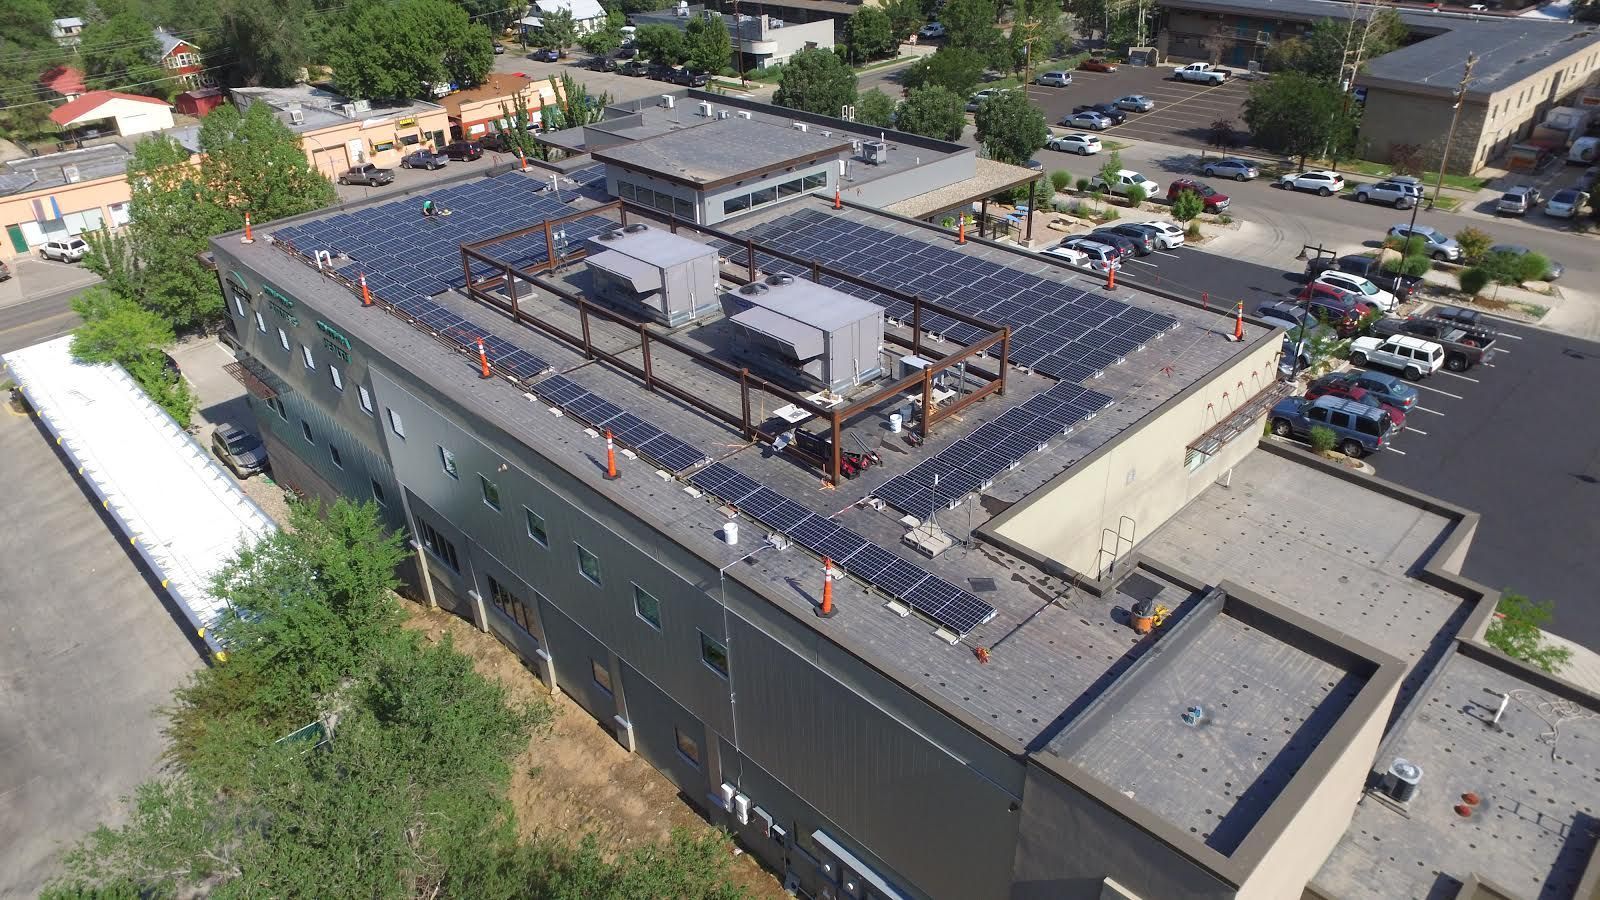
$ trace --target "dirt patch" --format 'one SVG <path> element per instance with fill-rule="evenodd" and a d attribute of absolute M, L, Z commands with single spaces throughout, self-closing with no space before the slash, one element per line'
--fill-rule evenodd
<path fill-rule="evenodd" d="M 530 739 L 528 748 L 514 760 L 510 797 L 523 837 L 536 835 L 570 841 L 589 831 L 598 835 L 605 846 L 615 851 L 665 841 L 674 826 L 702 834 L 713 828 L 679 797 L 678 789 L 639 756 L 627 753 L 592 717 L 564 695 L 552 697 L 535 675 L 504 645 L 454 615 L 406 601 L 409 625 L 436 642 L 448 631 L 457 649 L 474 660 L 476 671 L 504 686 L 513 702 L 541 702 L 549 705 L 554 716 L 548 728 Z M 732 877 L 753 898 L 788 898 L 777 879 L 747 854 L 740 854 L 731 867 Z"/>

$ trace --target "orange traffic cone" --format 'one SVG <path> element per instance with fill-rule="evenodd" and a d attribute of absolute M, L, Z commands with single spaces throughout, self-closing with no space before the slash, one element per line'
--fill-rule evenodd
<path fill-rule="evenodd" d="M 824 557 L 824 580 L 821 606 L 817 613 L 821 618 L 832 618 L 836 613 L 833 603 L 832 587 L 833 577 L 831 558 Z"/>
<path fill-rule="evenodd" d="M 842 208 L 842 201 L 840 188 L 836 187 L 833 209 L 838 210 Z"/>
<path fill-rule="evenodd" d="M 369 307 L 373 305 L 369 288 L 363 272 L 359 274 L 359 282 L 362 300 L 363 307 Z"/>
<path fill-rule="evenodd" d="M 240 243 L 249 244 L 254 244 L 250 214 L 247 211 L 244 216 L 244 236 Z"/>
<path fill-rule="evenodd" d="M 613 436 L 611 431 L 607 428 L 606 435 L 607 471 L 605 478 L 608 480 L 617 480 L 620 476 L 617 468 L 615 454 Z"/>
<path fill-rule="evenodd" d="M 1114 290 L 1116 286 L 1116 269 L 1113 265 L 1108 267 L 1107 272 L 1107 290 Z"/>
<path fill-rule="evenodd" d="M 1243 318 L 1242 313 L 1244 304 L 1240 301 L 1237 305 L 1236 324 L 1233 337 L 1233 340 L 1241 343 L 1244 339 Z"/>
<path fill-rule="evenodd" d="M 479 338 L 477 341 L 477 346 L 480 359 L 481 371 L 480 377 L 484 379 L 489 379 L 493 377 L 489 362 L 486 355 L 486 351 L 483 339 Z"/>
<path fill-rule="evenodd" d="M 958 244 L 964 245 L 966 242 L 966 224 L 965 217 L 963 214 L 960 218 L 958 228 Z"/>

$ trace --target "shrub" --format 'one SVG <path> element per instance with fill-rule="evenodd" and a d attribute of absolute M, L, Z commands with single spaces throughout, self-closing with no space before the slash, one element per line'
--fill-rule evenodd
<path fill-rule="evenodd" d="M 1406 257 L 1391 257 L 1382 264 L 1385 272 L 1403 274 L 1408 276 L 1419 277 L 1431 269 L 1432 263 L 1431 259 L 1424 255 L 1414 255 Z"/>
<path fill-rule="evenodd" d="M 1222 214 L 1217 217 L 1217 223 L 1225 226 L 1232 224 L 1233 220 L 1228 214 Z"/>
<path fill-rule="evenodd" d="M 1126 196 L 1131 208 L 1138 208 L 1147 198 L 1147 194 L 1144 188 L 1138 185 L 1130 187 Z"/>
<path fill-rule="evenodd" d="M 1497 615 L 1492 619 L 1485 635 L 1486 642 L 1509 656 L 1529 663 L 1551 674 L 1559 672 L 1570 659 L 1572 651 L 1547 644 L 1540 626 L 1551 617 L 1552 603 L 1533 601 L 1522 595 L 1507 592 L 1499 601 L 1496 608 Z"/>
<path fill-rule="evenodd" d="M 1185 190 L 1180 192 L 1177 198 L 1172 202 L 1171 211 L 1173 218 L 1180 222 L 1188 222 L 1194 220 L 1203 211 L 1204 201 L 1193 191 Z"/>
<path fill-rule="evenodd" d="M 1482 268 L 1474 267 L 1463 270 L 1459 273 L 1458 278 L 1461 289 L 1470 296 L 1478 296 L 1491 280 L 1490 274 Z"/>
<path fill-rule="evenodd" d="M 1052 207 L 1055 212 L 1066 214 L 1073 210 L 1072 204 L 1067 201 L 1057 200 L 1053 202 Z"/>
<path fill-rule="evenodd" d="M 1049 179 L 1053 189 L 1057 192 L 1066 192 L 1072 185 L 1073 177 L 1070 172 L 1063 170 L 1056 170 L 1050 174 Z"/>
<path fill-rule="evenodd" d="M 1493 240 L 1491 236 L 1481 230 L 1469 226 L 1464 228 L 1455 235 L 1455 239 L 1461 247 L 1463 262 L 1469 266 L 1478 264 L 1488 252 Z"/>
<path fill-rule="evenodd" d="M 1201 230 L 1199 221 L 1190 221 L 1185 231 L 1186 240 L 1198 240 L 1201 236 Z"/>
<path fill-rule="evenodd" d="M 1337 436 L 1330 428 L 1323 426 L 1316 426 L 1311 429 L 1309 436 L 1309 442 L 1312 450 L 1320 455 L 1326 455 L 1332 451 L 1337 441 Z"/>
<path fill-rule="evenodd" d="M 1076 190 L 1080 193 L 1086 193 L 1089 188 L 1090 180 L 1085 177 L 1078 177 L 1075 183 Z"/>
<path fill-rule="evenodd" d="M 1519 257 L 1515 265 L 1515 272 L 1519 282 L 1542 281 L 1549 270 L 1550 266 L 1548 258 L 1538 253 L 1530 252 Z"/>
<path fill-rule="evenodd" d="M 1114 207 L 1105 207 L 1103 214 L 1104 221 L 1114 221 L 1120 218 L 1120 212 Z"/>
<path fill-rule="evenodd" d="M 1384 239 L 1384 247 L 1400 251 L 1404 256 L 1427 255 L 1427 245 L 1425 240 L 1417 235 L 1404 240 L 1398 237 L 1390 236 Z"/>
<path fill-rule="evenodd" d="M 941 226 L 948 229 L 953 229 L 956 224 L 955 218 L 948 216 L 944 216 L 941 221 Z"/>
<path fill-rule="evenodd" d="M 1475 267 L 1482 270 L 1489 279 L 1495 283 L 1505 285 L 1515 285 L 1521 282 L 1520 273 L 1521 257 L 1508 251 L 1500 251 L 1486 254 Z"/>

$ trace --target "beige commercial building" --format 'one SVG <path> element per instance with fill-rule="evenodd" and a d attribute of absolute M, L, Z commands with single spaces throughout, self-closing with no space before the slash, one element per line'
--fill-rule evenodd
<path fill-rule="evenodd" d="M 542 108 L 557 102 L 560 93 L 549 79 L 533 79 L 523 75 L 491 73 L 483 85 L 449 94 L 440 100 L 449 121 L 449 130 L 451 138 L 475 138 L 510 127 L 509 115 L 515 112 L 519 96 L 525 104 L 531 122 L 539 123 Z"/>
<path fill-rule="evenodd" d="M 324 86 L 300 85 L 288 88 L 233 88 L 234 102 L 244 109 L 255 103 L 265 103 L 272 107 L 280 120 L 300 137 L 308 158 L 317 169 L 332 180 L 351 166 L 370 163 L 383 167 L 396 166 L 404 155 L 419 148 L 442 148 L 449 140 L 450 122 L 443 106 L 422 100 L 398 101 L 354 101 Z"/>

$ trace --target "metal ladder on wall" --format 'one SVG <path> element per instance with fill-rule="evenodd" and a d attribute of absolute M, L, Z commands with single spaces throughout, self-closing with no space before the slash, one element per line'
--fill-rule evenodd
<path fill-rule="evenodd" d="M 1103 528 L 1097 563 L 1097 580 L 1104 581 L 1107 576 L 1113 573 L 1117 562 L 1134 545 L 1136 536 L 1136 522 L 1131 517 L 1124 515 L 1119 517 L 1117 529 Z"/>

